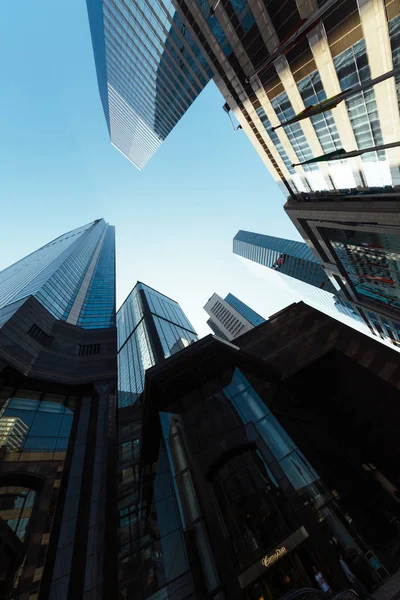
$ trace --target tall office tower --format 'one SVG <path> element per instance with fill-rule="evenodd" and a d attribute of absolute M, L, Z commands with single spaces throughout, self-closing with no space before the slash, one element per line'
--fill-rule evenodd
<path fill-rule="evenodd" d="M 350 302 L 348 298 L 338 291 L 338 285 L 334 285 L 331 281 L 313 252 L 306 243 L 240 230 L 233 239 L 233 252 L 238 255 L 267 267 L 278 273 L 282 280 L 304 300 L 309 304 L 340 320 L 344 315 L 352 321 L 346 320 L 347 325 L 354 321 L 361 325 L 365 322 L 357 307 Z"/>
<path fill-rule="evenodd" d="M 133 137 L 144 148 L 134 160 L 140 167 L 159 144 L 162 132 L 154 134 L 157 122 L 166 121 L 164 135 L 168 133 L 211 76 L 226 100 L 225 111 L 231 110 L 251 141 L 275 180 L 286 194 L 323 190 L 400 184 L 400 151 L 398 147 L 369 152 L 355 158 L 298 166 L 294 165 L 342 148 L 349 152 L 399 141 L 400 137 L 400 121 L 395 77 L 368 87 L 369 82 L 398 66 L 400 57 L 400 9 L 397 2 L 370 0 L 361 3 L 356 0 L 328 0 L 324 1 L 286 0 L 274 4 L 252 0 L 177 0 L 173 6 L 161 0 L 147 0 L 143 7 L 126 0 L 111 3 L 107 0 L 87 0 L 101 97 L 113 141 L 125 154 L 133 156 Z M 333 103 L 329 109 L 300 121 L 284 124 L 306 109 L 351 88 L 353 92 L 337 104 Z M 175 119 L 169 119 L 170 110 L 175 113 Z"/>
<path fill-rule="evenodd" d="M 270 268 L 277 272 L 331 293 L 336 291 L 320 264 L 306 243 L 240 230 L 233 239 L 233 252 L 238 255 Z"/>
<path fill-rule="evenodd" d="M 145 370 L 161 362 L 197 340 L 197 335 L 189 321 L 178 303 L 139 281 L 117 312 L 118 348 L 118 452 L 117 487 L 119 520 L 118 535 L 119 539 L 118 560 L 119 598 L 142 598 L 142 586 L 150 586 L 155 574 L 145 568 L 149 557 L 160 552 L 142 537 L 144 523 L 149 506 L 140 502 L 139 473 L 143 415 L 142 395 L 145 379 Z M 164 584 L 166 595 L 174 576 L 172 571 L 166 577 Z M 160 492 L 169 496 L 168 481 Z M 171 539 L 171 561 L 175 551 L 173 539 Z M 167 511 L 172 508 L 173 500 Z"/>
<path fill-rule="evenodd" d="M 265 321 L 263 318 L 232 294 L 228 294 L 225 299 L 214 293 L 203 308 L 211 318 L 206 323 L 216 335 L 230 341 L 246 332 Z"/>
<path fill-rule="evenodd" d="M 117 313 L 119 384 L 119 408 L 132 405 L 143 391 L 145 370 L 163 360 L 198 339 L 193 327 L 177 302 L 141 282 L 137 283 L 120 308 Z"/>
<path fill-rule="evenodd" d="M 398 193 L 370 192 L 365 200 L 363 195 L 344 198 L 339 196 L 327 196 L 323 198 L 290 200 L 285 206 L 285 210 L 299 231 L 313 249 L 327 273 L 346 299 L 356 306 L 365 321 L 376 335 L 400 348 L 400 197 Z"/>
<path fill-rule="evenodd" d="M 0 597 L 18 600 L 30 598 L 55 600 L 61 598 L 112 598 L 116 583 L 116 561 L 111 546 L 116 528 L 114 515 L 116 462 L 112 450 L 115 440 L 117 353 L 115 318 L 115 252 L 114 229 L 101 219 L 62 235 L 0 273 Z"/>
<path fill-rule="evenodd" d="M 112 144 L 126 156 L 137 168 L 142 169 L 211 78 L 213 73 L 178 11 L 172 4 L 161 0 L 146 0 L 141 5 L 130 0 L 87 0 L 87 4 L 100 94 Z"/>

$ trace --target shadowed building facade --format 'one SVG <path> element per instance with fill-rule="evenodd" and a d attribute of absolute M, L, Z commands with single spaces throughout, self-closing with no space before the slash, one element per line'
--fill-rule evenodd
<path fill-rule="evenodd" d="M 116 564 L 111 542 L 116 539 L 115 498 L 115 439 L 117 354 L 115 319 L 115 249 L 114 230 L 101 219 L 58 237 L 0 273 L 0 548 L 1 558 L 0 597 L 5 599 L 112 598 L 115 592 Z"/>
<path fill-rule="evenodd" d="M 148 568 L 148 556 L 158 556 L 159 552 L 143 529 L 147 505 L 141 494 L 139 475 L 142 435 L 143 409 L 142 394 L 144 389 L 146 369 L 162 362 L 197 340 L 197 335 L 187 317 L 178 303 L 165 295 L 142 283 L 138 282 L 117 312 L 118 350 L 118 463 L 117 477 L 118 520 L 118 588 L 119 598 L 145 598 L 160 589 L 160 594 L 165 595 L 176 577 L 174 570 L 168 567 L 162 572 L 155 573 L 153 567 Z M 171 560 L 175 551 L 180 553 L 179 541 L 172 537 L 170 548 Z M 166 510 L 177 510 L 172 499 Z M 165 487 L 164 493 L 169 496 L 169 488 Z"/>
<path fill-rule="evenodd" d="M 153 550 L 142 558 L 145 573 L 152 573 L 151 586 L 142 596 L 152 598 L 164 581 L 165 572 L 173 573 L 176 579 L 168 587 L 168 597 L 235 599 L 279 598 L 292 589 L 316 586 L 313 569 L 316 564 L 336 591 L 348 585 L 339 564 L 339 554 L 348 552 L 350 564 L 363 566 L 367 587 L 398 568 L 397 560 L 399 500 L 395 493 L 400 483 L 397 461 L 396 428 L 389 425 L 390 419 L 397 421 L 400 373 L 395 353 L 319 312 L 301 303 L 292 305 L 229 344 L 209 336 L 147 371 L 145 381 L 140 482 L 147 510 L 141 527 Z M 384 401 L 384 406 L 376 403 L 377 392 Z"/>

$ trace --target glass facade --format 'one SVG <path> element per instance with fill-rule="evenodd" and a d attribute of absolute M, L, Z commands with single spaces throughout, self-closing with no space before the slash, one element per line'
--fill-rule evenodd
<path fill-rule="evenodd" d="M 395 68 L 400 65 L 400 14 L 389 21 L 388 24 L 389 34 L 392 52 L 393 67 Z M 397 99 L 400 107 L 400 76 L 398 73 L 395 77 Z"/>
<path fill-rule="evenodd" d="M 299 123 L 294 123 L 290 125 L 285 125 L 285 132 L 295 152 L 299 162 L 310 160 L 313 156 L 313 155 L 301 126 Z M 296 113 L 293 108 L 286 92 L 283 92 L 271 100 L 271 104 L 275 111 L 280 122 L 282 123 L 294 117 Z M 318 170 L 318 166 L 314 164 L 309 165 L 304 165 L 304 170 L 307 171 Z"/>
<path fill-rule="evenodd" d="M 62 396 L 19 389 L 13 393 L 12 397 L 3 399 L 0 411 L 0 436 L 1 444 L 7 447 L 10 451 L 22 453 L 22 459 L 28 460 L 31 453 L 47 453 L 50 460 L 54 455 L 56 459 L 58 453 L 65 453 L 67 449 L 73 420 L 76 401 L 75 397 Z"/>
<path fill-rule="evenodd" d="M 272 131 L 272 126 L 262 106 L 260 106 L 256 111 L 256 112 L 260 119 L 271 140 L 279 154 L 290 174 L 295 175 L 295 170 L 283 146 L 283 145 L 275 131 Z"/>
<path fill-rule="evenodd" d="M 336 229 L 330 228 L 325 231 L 330 243 L 336 255 L 339 263 L 352 284 L 358 296 L 367 300 L 372 300 L 380 304 L 400 311 L 400 245 L 399 238 L 393 235 L 343 229 Z"/>
<path fill-rule="evenodd" d="M 116 0 L 87 0 L 88 11 L 100 94 L 112 142 L 124 155 L 141 170 L 202 90 L 213 75 L 205 59 L 172 3 L 168 0 Z"/>
<path fill-rule="evenodd" d="M 306 243 L 290 240 L 244 231 L 240 230 L 233 240 L 233 249 L 234 253 L 270 268 L 276 271 L 311 285 L 317 288 L 321 288 L 332 293 L 336 292 L 334 288 L 320 264 Z"/>
<path fill-rule="evenodd" d="M 349 525 L 329 488 L 312 465 L 311 460 L 285 428 L 284 416 L 277 418 L 268 406 L 269 400 L 276 401 L 277 396 L 265 379 L 231 363 L 218 362 L 217 341 L 208 359 L 201 358 L 202 369 L 200 376 L 195 356 L 191 366 L 186 364 L 185 374 L 176 375 L 165 367 L 165 373 L 145 399 L 154 417 L 146 422 L 145 436 L 149 436 L 155 447 L 143 451 L 141 482 L 150 507 L 139 529 L 138 537 L 143 536 L 141 547 L 146 549 L 142 591 L 137 587 L 137 597 L 181 599 L 198 596 L 222 599 L 237 597 L 253 600 L 257 598 L 280 598 L 291 589 L 310 587 L 314 579 L 313 566 L 317 560 L 337 562 L 337 549 L 344 547 L 358 548 L 359 536 Z M 263 559 L 274 554 L 281 547 L 289 562 L 279 557 L 279 565 L 267 570 Z M 176 588 L 168 587 L 168 572 L 176 576 Z M 292 538 L 309 541 L 300 548 L 290 542 Z M 169 545 L 172 539 L 176 549 L 172 553 Z M 240 581 L 236 594 L 232 583 Z M 144 588 L 147 581 L 151 582 L 152 588 Z M 157 411 L 162 397 L 162 411 Z M 297 538 L 301 530 L 305 536 Z"/>
<path fill-rule="evenodd" d="M 153 597 L 167 598 L 169 589 L 184 592 L 191 581 L 188 572 L 188 561 L 179 524 L 178 510 L 172 484 L 172 476 L 165 456 L 166 450 L 162 447 L 154 482 L 155 496 L 151 511 L 151 522 L 146 522 L 144 514 L 147 510 L 146 500 L 140 502 L 139 478 L 142 429 L 142 404 L 139 398 L 144 390 L 145 371 L 198 339 L 197 335 L 178 303 L 146 285 L 138 282 L 117 313 L 118 355 L 118 403 L 121 420 L 118 430 L 118 473 L 119 547 L 118 551 L 120 598 L 136 597 L 141 598 L 151 597 L 160 588 L 164 587 L 165 595 Z"/>
<path fill-rule="evenodd" d="M 296 296 L 296 301 L 301 300 L 320 311 L 364 333 L 370 332 L 360 315 L 356 306 L 345 300 L 334 286 L 308 246 L 303 242 L 293 241 L 240 230 L 233 240 L 233 251 L 238 255 L 270 268 L 279 274 L 281 279 Z"/>
<path fill-rule="evenodd" d="M 57 319 L 77 324 L 83 328 L 106 328 L 115 326 L 115 248 L 114 229 L 101 219 L 62 235 L 4 270 L 0 274 L 0 323 L 4 323 L 15 311 L 24 299 L 33 296 Z"/>
<path fill-rule="evenodd" d="M 27 488 L 11 486 L 0 487 L 0 517 L 17 536 L 23 543 L 26 536 L 27 528 L 33 512 L 36 498 L 36 492 Z"/>
<path fill-rule="evenodd" d="M 319 141 L 324 153 L 328 153 L 341 148 L 342 146 L 333 116 L 332 111 L 329 110 L 310 118 Z M 317 104 L 326 100 L 326 95 L 322 83 L 319 72 L 316 70 L 298 82 L 297 86 L 303 101 L 306 108 Z"/>
<path fill-rule="evenodd" d="M 229 400 L 244 424 L 254 423 L 259 435 L 264 439 L 271 453 L 271 462 L 276 461 L 284 474 L 297 492 L 301 494 L 305 491 L 315 493 L 312 486 L 320 478 L 290 438 L 271 411 L 252 387 L 244 375 L 239 369 L 235 369 L 230 384 L 224 388 L 223 393 Z"/>
<path fill-rule="evenodd" d="M 378 116 L 378 111 L 373 88 L 358 93 L 345 100 L 347 109 L 357 144 L 359 149 L 379 145 L 384 143 Z M 334 64 L 342 91 L 371 79 L 365 40 L 363 39 L 334 58 Z M 386 161 L 386 154 L 384 150 L 377 152 L 373 152 L 362 155 L 362 160 L 366 162 Z"/>
<path fill-rule="evenodd" d="M 266 321 L 263 317 L 262 317 L 247 305 L 241 301 L 236 297 L 230 293 L 225 297 L 225 301 L 242 315 L 246 319 L 253 325 L 256 326 Z"/>
<path fill-rule="evenodd" d="M 190 344 L 197 339 L 197 335 L 178 303 L 147 286 L 138 282 L 117 313 L 119 388 L 119 407 L 128 406 L 134 403 L 143 390 L 145 370 Z"/>

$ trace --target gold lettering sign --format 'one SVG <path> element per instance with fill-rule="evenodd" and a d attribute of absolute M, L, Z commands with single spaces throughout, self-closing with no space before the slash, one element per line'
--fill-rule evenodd
<path fill-rule="evenodd" d="M 261 560 L 261 562 L 264 567 L 268 567 L 270 566 L 285 554 L 287 553 L 287 549 L 283 545 L 283 547 L 276 549 L 274 553 L 273 554 L 264 556 Z"/>

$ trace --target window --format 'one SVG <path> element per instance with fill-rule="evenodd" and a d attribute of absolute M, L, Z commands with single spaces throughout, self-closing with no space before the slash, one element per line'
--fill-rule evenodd
<path fill-rule="evenodd" d="M 350 120 L 357 143 L 359 149 L 380 145 L 384 143 L 378 116 L 378 113 L 374 90 L 372 88 L 353 95 L 345 101 Z M 334 63 L 342 91 L 351 87 L 369 81 L 371 78 L 366 49 L 365 40 L 361 40 L 334 58 Z M 385 161 L 386 157 L 385 150 L 362 155 L 361 159 L 365 162 Z"/>
<path fill-rule="evenodd" d="M 43 345 L 50 345 L 52 338 L 52 337 L 48 335 L 38 326 L 34 323 L 29 330 L 28 333 L 32 338 L 40 344 Z"/>
<path fill-rule="evenodd" d="M 45 395 L 43 400 L 24 397 L 26 392 L 19 391 L 16 395 L 7 402 L 0 418 L 0 444 L 6 446 L 9 451 L 21 452 L 32 451 L 42 452 L 65 451 L 67 447 L 73 420 L 73 411 L 65 405 L 66 401 L 65 397 L 51 395 L 47 401 Z"/>
<path fill-rule="evenodd" d="M 99 354 L 100 350 L 100 345 L 98 344 L 89 344 L 87 345 L 79 345 L 78 348 L 78 354 L 82 356 Z"/>

